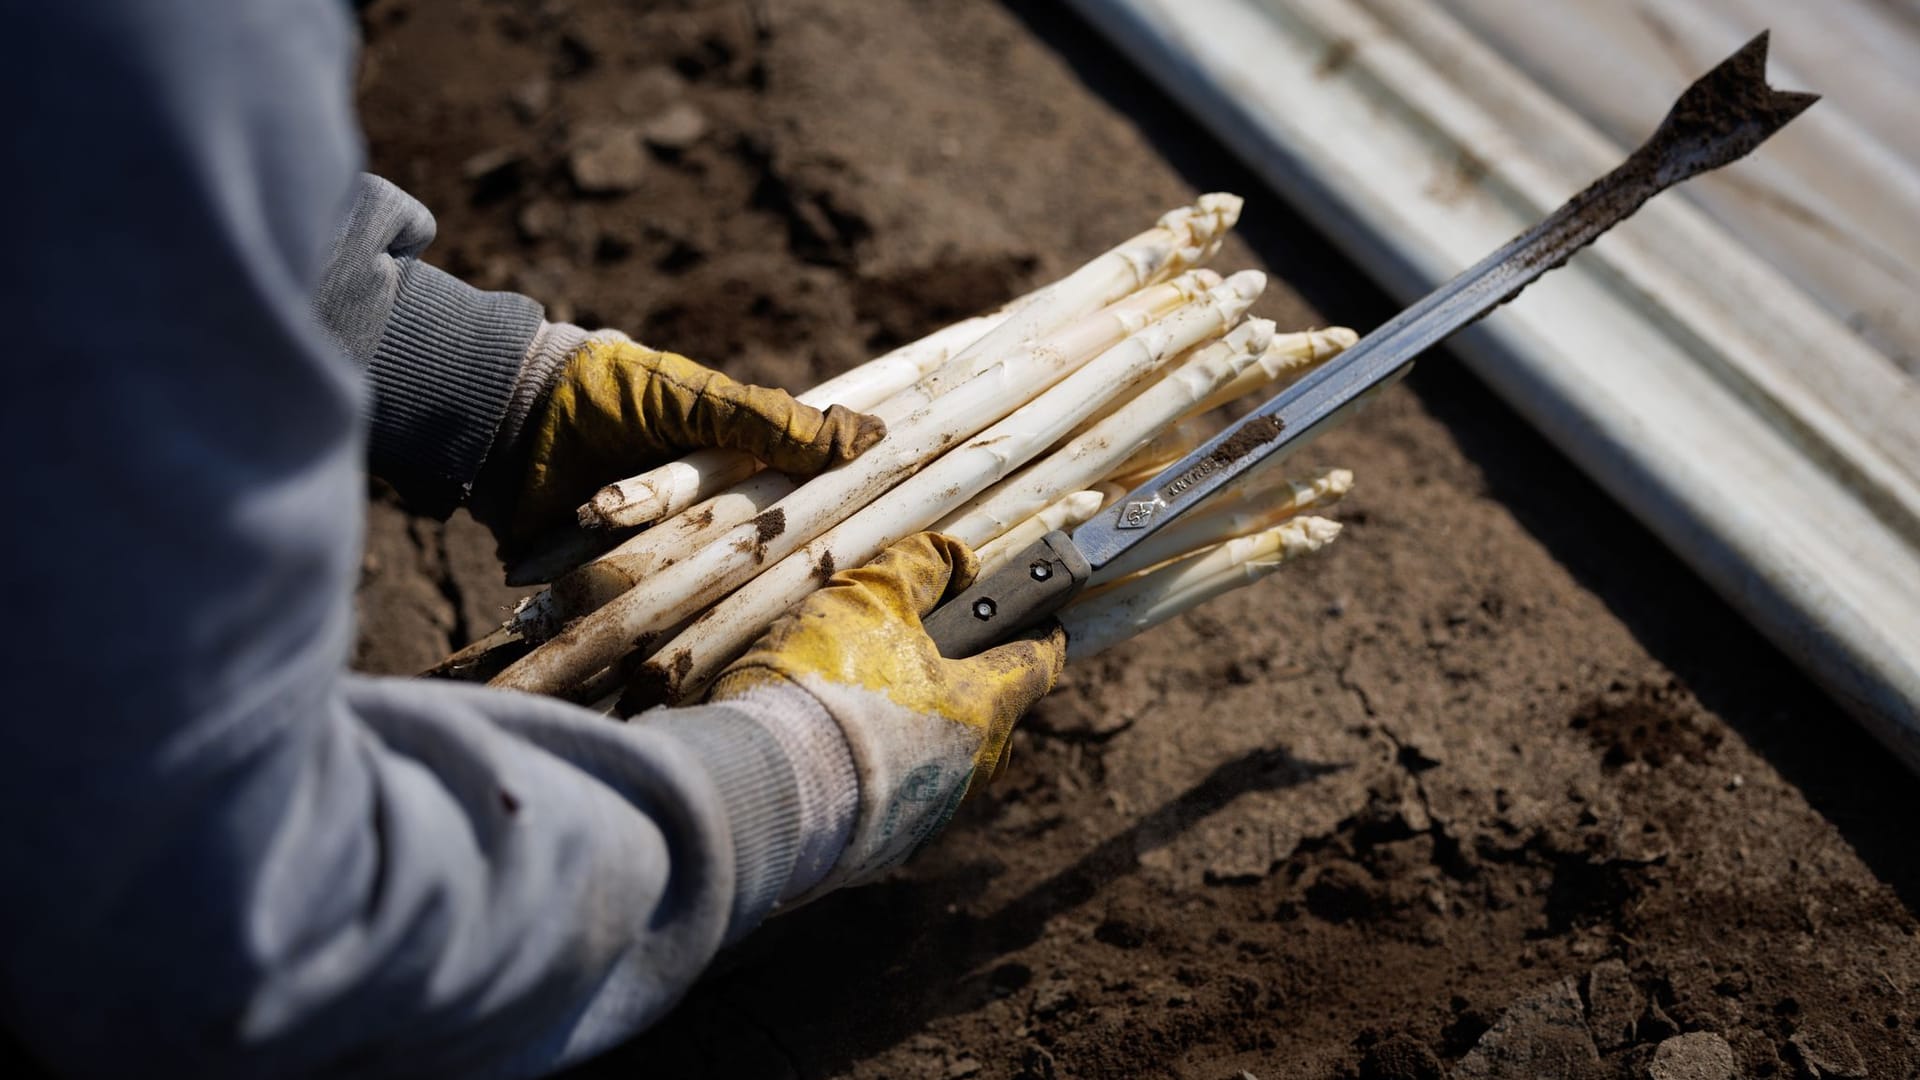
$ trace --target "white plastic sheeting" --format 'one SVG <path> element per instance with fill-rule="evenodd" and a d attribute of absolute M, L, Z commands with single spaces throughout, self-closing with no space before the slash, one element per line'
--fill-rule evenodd
<path fill-rule="evenodd" d="M 1077 8 L 1400 298 L 1410 302 L 1519 232 L 1621 159 L 1655 125 L 1680 88 L 1767 25 L 1775 26 L 1773 84 L 1826 93 L 1826 99 L 1748 159 L 1666 195 L 1454 343 L 1477 371 L 1916 769 L 1920 769 L 1920 384 L 1915 378 L 1920 322 L 1908 300 L 1920 275 L 1920 137 L 1902 115 L 1919 88 L 1920 18 L 1883 0 L 1518 3 L 1500 0 L 1073 0 Z"/>

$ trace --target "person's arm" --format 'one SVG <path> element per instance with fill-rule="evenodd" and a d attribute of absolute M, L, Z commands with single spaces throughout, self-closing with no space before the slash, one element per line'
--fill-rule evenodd
<path fill-rule="evenodd" d="M 577 1058 L 642 1027 L 672 1005 L 729 935 L 750 926 L 793 884 L 800 853 L 847 831 L 845 808 L 820 812 L 818 793 L 851 787 L 845 744 L 805 710 L 714 707 L 620 727 L 563 704 L 472 688 L 347 676 L 362 531 L 362 378 L 313 322 L 308 304 L 355 189 L 360 148 L 352 116 L 350 14 L 338 0 L 124 3 L 30 5 L 16 13 L 2 85 L 21 109 L 8 127 L 12 224 L 0 271 L 9 327 L 8 390 L 0 398 L 9 521 L 1 586 L 7 599 L 0 798 L 9 838 L 0 848 L 0 1017 L 52 1065 L 77 1073 L 531 1075 Z"/>
<path fill-rule="evenodd" d="M 398 487 L 415 510 L 443 516 L 464 501 L 514 549 L 556 525 L 571 526 L 577 506 L 599 485 L 635 473 L 655 455 L 709 446 L 745 450 L 783 471 L 805 476 L 858 455 L 885 435 L 882 420 L 832 404 L 823 410 L 799 403 L 783 390 L 744 385 L 686 357 L 641 346 L 620 332 L 545 321 L 540 304 L 516 293 L 482 291 L 421 260 L 437 229 L 426 207 L 383 178 L 363 174 L 314 296 L 314 317 L 328 337 L 368 376 L 369 470 Z"/>
<path fill-rule="evenodd" d="M 541 305 L 522 294 L 480 290 L 421 259 L 437 233 L 434 218 L 423 205 L 384 178 L 364 173 L 356 179 L 351 207 L 335 236 L 313 300 L 314 316 L 327 336 L 367 376 L 368 468 L 401 491 L 416 510 L 443 515 L 468 498 L 495 445 L 513 446 L 536 399 L 551 382 L 564 358 L 585 343 L 587 331 L 573 325 L 546 323 Z"/>

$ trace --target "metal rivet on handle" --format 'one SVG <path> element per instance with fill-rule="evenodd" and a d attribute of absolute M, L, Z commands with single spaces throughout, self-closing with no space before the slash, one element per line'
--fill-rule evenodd
<path fill-rule="evenodd" d="M 1037 561 L 1030 565 L 1030 575 L 1034 581 L 1047 581 L 1052 575 L 1052 567 L 1047 561 Z"/>
<path fill-rule="evenodd" d="M 996 613 L 996 606 L 993 600 L 989 598 L 983 598 L 974 602 L 972 609 L 975 617 L 981 620 L 991 619 Z"/>

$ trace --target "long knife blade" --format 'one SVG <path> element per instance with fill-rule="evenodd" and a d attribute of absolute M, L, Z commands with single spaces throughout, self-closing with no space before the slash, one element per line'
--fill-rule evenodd
<path fill-rule="evenodd" d="M 1503 304 L 1671 185 L 1744 157 L 1815 101 L 1815 94 L 1774 90 L 1765 81 L 1768 34 L 1763 32 L 1684 90 L 1654 133 L 1622 163 L 1534 226 L 1385 323 L 1333 361 L 1288 388 L 1067 536 L 1056 533 L 929 617 L 926 624 L 947 655 L 965 655 L 1005 637 L 1065 604 L 1090 572 L 1110 562 L 1238 477 L 1301 446 L 1371 394 L 1399 379 L 1422 352 Z"/>
<path fill-rule="evenodd" d="M 1685 90 L 1654 134 L 1618 166 L 1533 227 L 1379 327 L 1326 366 L 1302 379 L 1074 532 L 1073 541 L 1095 570 L 1243 473 L 1303 444 L 1357 403 L 1405 373 L 1419 354 L 1501 305 L 1673 184 L 1741 158 L 1818 99 L 1818 95 L 1772 90 L 1764 80 L 1768 36 L 1764 32 Z"/>

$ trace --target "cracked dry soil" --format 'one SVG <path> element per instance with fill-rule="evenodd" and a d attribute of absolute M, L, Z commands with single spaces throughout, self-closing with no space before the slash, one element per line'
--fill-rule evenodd
<path fill-rule="evenodd" d="M 1022 728 L 1009 772 L 931 851 L 893 877 L 778 919 L 732 952 L 659 1029 L 584 1069 L 585 1074 L 738 1077 L 1342 1077 L 1915 1076 L 1920 1070 L 1920 866 L 1910 836 L 1917 786 L 1660 547 L 1450 361 L 1438 356 L 1300 463 L 1353 467 L 1358 489 L 1337 513 L 1349 530 L 1327 554 L 1076 669 Z M 1378 323 L 1391 306 L 1054 5 L 977 0 L 634 4 L 518 0 L 373 0 L 362 96 L 374 167 L 421 196 L 441 217 L 433 259 L 483 285 L 531 292 L 557 317 L 616 327 L 759 380 L 797 388 L 1067 269 L 1202 189 L 1250 193 L 1245 225 L 1216 265 L 1267 268 L 1277 279 L 1256 312 L 1292 326 Z M 372 671 L 416 671 L 496 622 L 510 601 L 485 533 L 469 521 L 423 522 L 379 494 L 372 501 L 359 664 Z"/>

